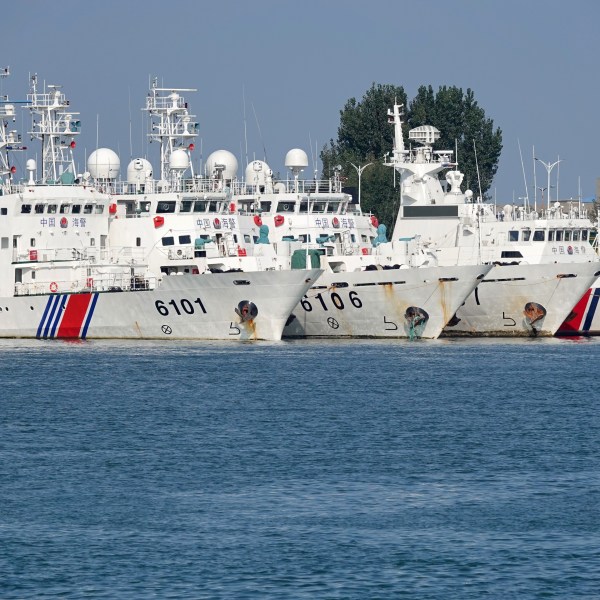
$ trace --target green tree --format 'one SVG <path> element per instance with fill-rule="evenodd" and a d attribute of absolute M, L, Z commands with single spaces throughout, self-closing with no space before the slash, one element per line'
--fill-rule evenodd
<path fill-rule="evenodd" d="M 486 118 L 484 110 L 477 105 L 472 89 L 465 92 L 460 88 L 443 86 L 435 93 L 432 86 L 421 86 L 409 105 L 403 87 L 373 83 L 360 102 L 351 97 L 340 112 L 340 123 L 337 140 L 331 140 L 321 153 L 325 178 L 331 176 L 336 165 L 340 165 L 348 186 L 358 187 L 358 173 L 351 163 L 358 166 L 371 162 L 375 163 L 363 171 L 361 182 L 361 203 L 364 210 L 374 212 L 390 229 L 395 219 L 399 202 L 399 190 L 393 183 L 399 179 L 392 168 L 383 166 L 383 157 L 393 149 L 393 128 L 388 122 L 387 110 L 396 102 L 405 105 L 404 130 L 406 140 L 409 129 L 426 124 L 436 126 L 442 134 L 435 146 L 436 149 L 456 149 L 460 170 L 465 173 L 464 189 L 471 188 L 478 196 L 479 186 L 475 156 L 476 151 L 481 191 L 484 196 L 491 186 L 497 168 L 502 146 L 502 131 L 494 127 L 492 119 Z"/>

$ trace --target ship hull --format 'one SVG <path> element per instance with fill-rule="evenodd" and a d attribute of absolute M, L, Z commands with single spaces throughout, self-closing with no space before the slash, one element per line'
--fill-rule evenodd
<path fill-rule="evenodd" d="M 322 271 L 316 270 L 297 271 L 244 272 L 198 275 L 166 276 L 156 289 L 150 290 L 99 292 L 21 296 L 0 299 L 0 337 L 8 338 L 71 339 L 93 339 L 108 338 L 119 339 L 238 340 L 280 340 L 284 326 L 291 312 Z"/>
<path fill-rule="evenodd" d="M 597 280 L 585 293 L 559 328 L 556 335 L 561 336 L 596 336 L 600 335 L 600 310 L 597 309 L 600 302 L 600 280 Z"/>
<path fill-rule="evenodd" d="M 460 267 L 436 267 L 333 273 L 324 273 L 295 309 L 284 331 L 285 338 L 423 338 L 434 339 L 439 336 L 444 326 L 469 294 L 473 291 L 482 276 L 490 269 L 486 266 L 464 266 Z M 417 308 L 428 317 L 419 324 L 406 313 L 414 315 Z"/>
<path fill-rule="evenodd" d="M 598 263 L 554 263 L 552 264 L 495 266 L 457 312 L 455 321 L 444 329 L 442 337 L 464 336 L 517 337 L 542 336 L 554 336 L 574 305 L 594 280 L 599 267 Z"/>

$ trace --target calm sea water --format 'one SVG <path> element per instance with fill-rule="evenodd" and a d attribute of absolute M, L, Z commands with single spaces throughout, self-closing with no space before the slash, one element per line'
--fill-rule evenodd
<path fill-rule="evenodd" d="M 600 420 L 596 374 L 600 358 L 600 340 L 539 340 L 447 340 L 432 342 L 284 342 L 275 344 L 54 342 L 0 342 L 0 598 L 600 598 Z"/>

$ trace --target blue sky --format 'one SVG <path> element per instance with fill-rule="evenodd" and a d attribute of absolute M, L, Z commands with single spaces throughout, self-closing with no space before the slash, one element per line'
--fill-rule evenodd
<path fill-rule="evenodd" d="M 12 76 L 1 85 L 13 100 L 26 97 L 30 72 L 49 83 L 62 84 L 75 110 L 80 111 L 84 130 L 78 141 L 78 162 L 96 148 L 97 128 L 99 145 L 119 152 L 123 172 L 131 156 L 149 156 L 158 171 L 157 147 L 143 141 L 142 110 L 150 77 L 156 74 L 166 87 L 196 87 L 199 92 L 185 95 L 202 131 L 194 162 L 216 149 L 228 149 L 239 157 L 245 155 L 243 103 L 245 97 L 248 158 L 264 158 L 264 147 L 270 167 L 283 174 L 285 153 L 294 146 L 305 149 L 312 164 L 311 144 L 320 147 L 337 134 L 339 112 L 350 97 L 361 98 L 373 82 L 403 85 L 411 99 L 420 85 L 472 87 L 479 104 L 502 130 L 504 146 L 494 186 L 499 203 L 525 194 L 518 144 L 520 140 L 532 197 L 532 146 L 539 158 L 551 163 L 560 156 L 559 196 L 577 197 L 579 179 L 583 197 L 593 196 L 600 173 L 598 99 L 600 1 L 592 0 L 405 1 L 306 0 L 302 2 L 255 0 L 251 2 L 174 0 L 60 1 L 27 0 L 4 6 L 0 44 L 0 66 L 10 65 Z M 537 168 L 538 186 L 546 186 L 547 171 Z M 22 117 L 15 124 L 24 131 L 29 130 L 29 118 Z M 552 173 L 552 185 L 556 184 L 557 167 Z"/>

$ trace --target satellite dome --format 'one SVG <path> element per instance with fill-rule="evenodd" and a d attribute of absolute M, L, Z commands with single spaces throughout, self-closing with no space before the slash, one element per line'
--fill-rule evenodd
<path fill-rule="evenodd" d="M 106 180 L 109 179 L 113 180 L 118 177 L 120 168 L 120 161 L 118 155 L 110 149 L 106 148 L 100 148 L 90 154 L 87 163 L 88 170 L 94 179 Z"/>
<path fill-rule="evenodd" d="M 255 160 L 248 164 L 245 170 L 245 182 L 250 185 L 265 185 L 267 178 L 272 177 L 272 172 L 267 163 L 259 160 Z"/>
<path fill-rule="evenodd" d="M 214 176 L 216 167 L 222 170 L 222 175 L 223 179 L 229 180 L 233 179 L 237 176 L 238 162 L 234 154 L 226 150 L 219 150 L 210 154 L 206 162 L 206 173 L 210 176 Z"/>
<path fill-rule="evenodd" d="M 130 162 L 127 168 L 127 182 L 131 184 L 136 184 L 145 183 L 147 180 L 152 178 L 152 165 L 148 160 L 141 158 L 136 158 Z"/>
<path fill-rule="evenodd" d="M 189 156 L 185 150 L 181 149 L 177 149 L 172 152 L 169 158 L 169 166 L 171 170 L 177 170 L 183 171 L 187 169 L 190 164 Z"/>
<path fill-rule="evenodd" d="M 291 149 L 286 155 L 285 162 L 285 166 L 293 170 L 294 171 L 298 171 L 307 167 L 308 165 L 308 156 L 303 150 L 299 149 Z"/>

